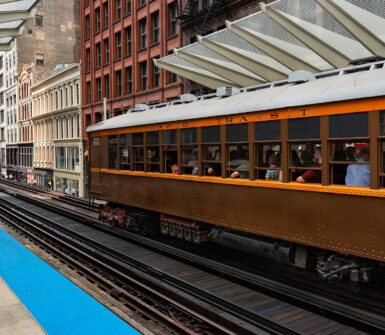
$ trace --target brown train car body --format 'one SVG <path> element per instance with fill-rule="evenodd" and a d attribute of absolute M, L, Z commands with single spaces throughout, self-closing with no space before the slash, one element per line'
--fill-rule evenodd
<path fill-rule="evenodd" d="M 385 261 L 385 212 L 384 199 L 381 198 L 296 190 L 289 190 L 195 181 L 183 180 L 172 178 L 159 178 L 91 172 L 92 190 L 99 193 L 100 198 L 112 202 L 125 204 L 153 211 L 208 223 L 219 226 L 252 233 L 352 255 Z"/>
<path fill-rule="evenodd" d="M 301 106 L 294 109 L 282 108 L 258 113 L 258 120 L 252 117 L 256 113 L 228 114 L 222 117 L 211 117 L 159 124 L 151 123 L 112 128 L 98 129 L 89 133 L 90 142 L 97 137 L 99 142 L 97 147 L 90 146 L 90 195 L 110 202 L 123 204 L 173 216 L 206 223 L 235 230 L 292 242 L 345 254 L 381 261 L 385 261 L 385 189 L 380 187 L 380 178 L 385 175 L 385 171 L 380 171 L 384 154 L 381 150 L 381 143 L 385 138 L 379 134 L 380 122 L 380 111 L 385 109 L 385 97 L 376 97 L 372 99 L 360 99 Z M 221 177 L 203 177 L 200 166 L 200 176 L 192 175 L 174 175 L 165 171 L 153 172 L 112 169 L 108 167 L 108 136 L 127 133 L 153 131 L 218 125 L 222 127 L 221 133 L 223 154 L 225 150 L 223 130 L 230 120 L 235 123 L 267 121 L 272 119 L 281 120 L 286 127 L 281 133 L 283 182 L 275 181 L 256 180 L 250 168 L 250 179 L 235 180 L 226 177 L 223 166 Z M 329 116 L 368 111 L 369 125 L 367 140 L 370 144 L 371 162 L 371 187 L 350 187 L 330 184 L 328 158 L 330 154 L 330 140 L 327 125 Z M 302 184 L 295 182 L 289 182 L 288 173 L 289 148 L 287 135 L 287 120 L 291 118 L 316 117 L 321 117 L 319 143 L 328 150 L 322 149 L 322 184 Z M 250 152 L 254 151 L 253 146 L 255 142 L 249 133 Z M 226 164 L 226 158 L 222 157 L 222 164 Z M 178 150 L 180 156 L 180 141 Z"/>

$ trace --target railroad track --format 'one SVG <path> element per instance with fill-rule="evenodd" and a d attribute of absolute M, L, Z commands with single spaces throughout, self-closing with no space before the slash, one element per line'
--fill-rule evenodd
<path fill-rule="evenodd" d="M 0 178 L 0 183 L 3 187 L 7 187 L 11 189 L 16 189 L 31 193 L 32 194 L 48 196 L 53 200 L 57 200 L 63 203 L 82 209 L 95 212 L 99 211 L 98 205 L 96 205 L 89 200 L 63 194 L 53 191 L 44 189 L 40 187 L 34 185 L 22 184 L 18 182 L 9 180 L 8 179 Z"/>
<path fill-rule="evenodd" d="M 258 291 L 220 277 L 218 273 L 228 275 L 235 270 L 217 263 L 191 255 L 183 255 L 189 262 L 210 268 L 212 273 L 169 258 L 156 252 L 106 234 L 92 227 L 73 222 L 69 223 L 69 216 L 74 217 L 74 213 L 64 213 L 67 218 L 39 209 L 23 200 L 4 195 L 0 198 L 1 211 L 14 220 L 32 220 L 34 226 L 38 225 L 38 229 L 55 229 L 48 233 L 57 237 L 56 244 L 67 243 L 66 249 L 75 241 L 80 241 L 80 250 L 87 263 L 97 260 L 97 268 L 102 268 L 121 282 L 125 282 L 131 278 L 136 278 L 138 284 L 148 283 L 148 287 L 166 293 L 162 296 L 175 299 L 170 304 L 187 309 L 189 315 L 197 316 L 197 324 L 208 323 L 200 329 L 208 329 L 218 323 L 223 327 L 215 329 L 214 334 L 219 333 L 252 334 L 256 333 L 285 334 L 314 334 L 332 334 L 342 331 L 353 334 L 364 333 L 343 324 L 287 303 L 285 299 L 274 298 Z M 348 306 L 340 306 L 338 310 L 334 303 L 334 317 L 340 318 L 343 316 L 345 320 L 358 328 L 368 330 L 372 333 L 381 333 L 385 328 L 385 323 L 382 318 L 362 311 L 349 310 Z M 278 288 L 279 284 L 271 281 L 267 288 L 276 293 L 280 291 L 293 298 L 293 292 L 296 292 L 296 299 L 310 300 L 310 296 L 289 287 Z M 126 284 L 115 286 L 112 292 L 119 297 L 124 297 Z M 321 304 L 324 309 L 329 307 L 329 313 L 332 312 L 328 301 L 313 297 L 312 304 Z M 251 284 L 250 275 L 245 273 L 242 281 Z M 96 222 L 102 229 L 107 227 Z M 13 203 L 14 208 L 7 208 Z M 267 285 L 266 281 L 258 284 Z M 137 240 L 143 237 L 135 236 Z M 213 270 L 218 275 L 212 275 Z M 66 227 L 72 226 L 71 231 Z M 89 219 L 86 223 L 91 224 Z M 346 311 L 348 315 L 343 315 Z"/>

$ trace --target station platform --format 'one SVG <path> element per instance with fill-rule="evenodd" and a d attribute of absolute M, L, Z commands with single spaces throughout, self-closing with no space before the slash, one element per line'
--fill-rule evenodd
<path fill-rule="evenodd" d="M 61 274 L 34 254 L 0 228 L 0 335 L 38 335 L 42 334 L 57 335 L 86 335 L 91 334 L 110 335 L 119 334 L 136 335 L 140 333 L 75 285 Z"/>

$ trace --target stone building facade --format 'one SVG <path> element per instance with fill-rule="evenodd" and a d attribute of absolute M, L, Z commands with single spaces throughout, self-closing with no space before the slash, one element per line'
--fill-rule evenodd
<path fill-rule="evenodd" d="M 4 59 L 4 55 L 2 52 L 0 55 L 0 176 L 6 176 L 6 121 L 5 102 L 4 95 L 5 85 L 4 80 L 5 74 Z"/>
<path fill-rule="evenodd" d="M 181 37 L 178 22 L 178 7 L 177 0 L 140 0 L 136 1 L 126 0 L 82 0 L 81 6 L 82 46 L 82 85 L 84 133 L 87 126 L 101 121 L 103 114 L 103 98 L 107 98 L 108 117 L 119 115 L 137 104 L 154 103 L 178 97 L 182 92 L 182 81 L 176 76 L 154 66 L 152 59 L 164 57 L 181 45 Z"/>
<path fill-rule="evenodd" d="M 83 142 L 81 138 L 81 107 L 80 84 L 80 64 L 74 64 L 55 71 L 48 77 L 32 86 L 32 102 L 34 114 L 32 118 L 33 128 L 34 158 L 33 162 L 36 184 L 65 194 L 83 197 L 85 193 L 85 165 L 83 161 Z"/>
<path fill-rule="evenodd" d="M 182 38 L 182 46 L 188 45 L 197 41 L 196 35 L 204 36 L 222 29 L 226 28 L 225 20 L 234 21 L 260 11 L 260 7 L 259 3 L 263 2 L 267 4 L 276 0 L 263 0 L 259 1 L 247 0 L 179 0 L 179 4 L 180 12 L 179 16 Z M 183 91 L 186 93 L 192 93 L 198 95 L 209 93 L 210 89 L 186 79 L 183 82 Z"/>
<path fill-rule="evenodd" d="M 11 50 L 3 53 L 5 68 L 4 82 L 5 88 L 4 92 L 6 123 L 6 156 L 7 176 L 25 183 L 33 181 L 33 170 L 30 165 L 33 154 L 32 150 L 33 146 L 31 132 L 31 120 L 32 112 L 29 107 L 31 103 L 31 93 L 28 87 L 50 74 L 58 64 L 67 64 L 78 63 L 80 59 L 80 0 L 59 1 L 55 0 L 44 0 L 39 3 L 34 18 L 26 22 L 23 34 L 15 39 L 11 46 Z"/>

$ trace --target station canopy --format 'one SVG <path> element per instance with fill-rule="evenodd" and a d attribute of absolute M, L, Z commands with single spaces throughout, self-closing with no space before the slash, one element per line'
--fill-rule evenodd
<path fill-rule="evenodd" d="M 351 61 L 374 56 L 385 57 L 385 9 L 384 0 L 279 0 L 268 5 L 260 3 L 261 11 L 233 22 L 226 21 L 226 28 L 206 36 L 197 36 L 198 42 L 175 50 L 172 54 L 154 61 L 155 65 L 164 69 L 213 89 L 223 86 L 246 87 L 287 79 L 289 72 L 297 70 L 305 70 L 315 73 L 346 67 Z"/>
<path fill-rule="evenodd" d="M 14 38 L 22 34 L 24 29 L 23 25 L 25 21 L 34 17 L 36 9 L 36 7 L 40 0 L 0 0 L 0 51 L 6 51 L 10 49 L 10 44 Z"/>

